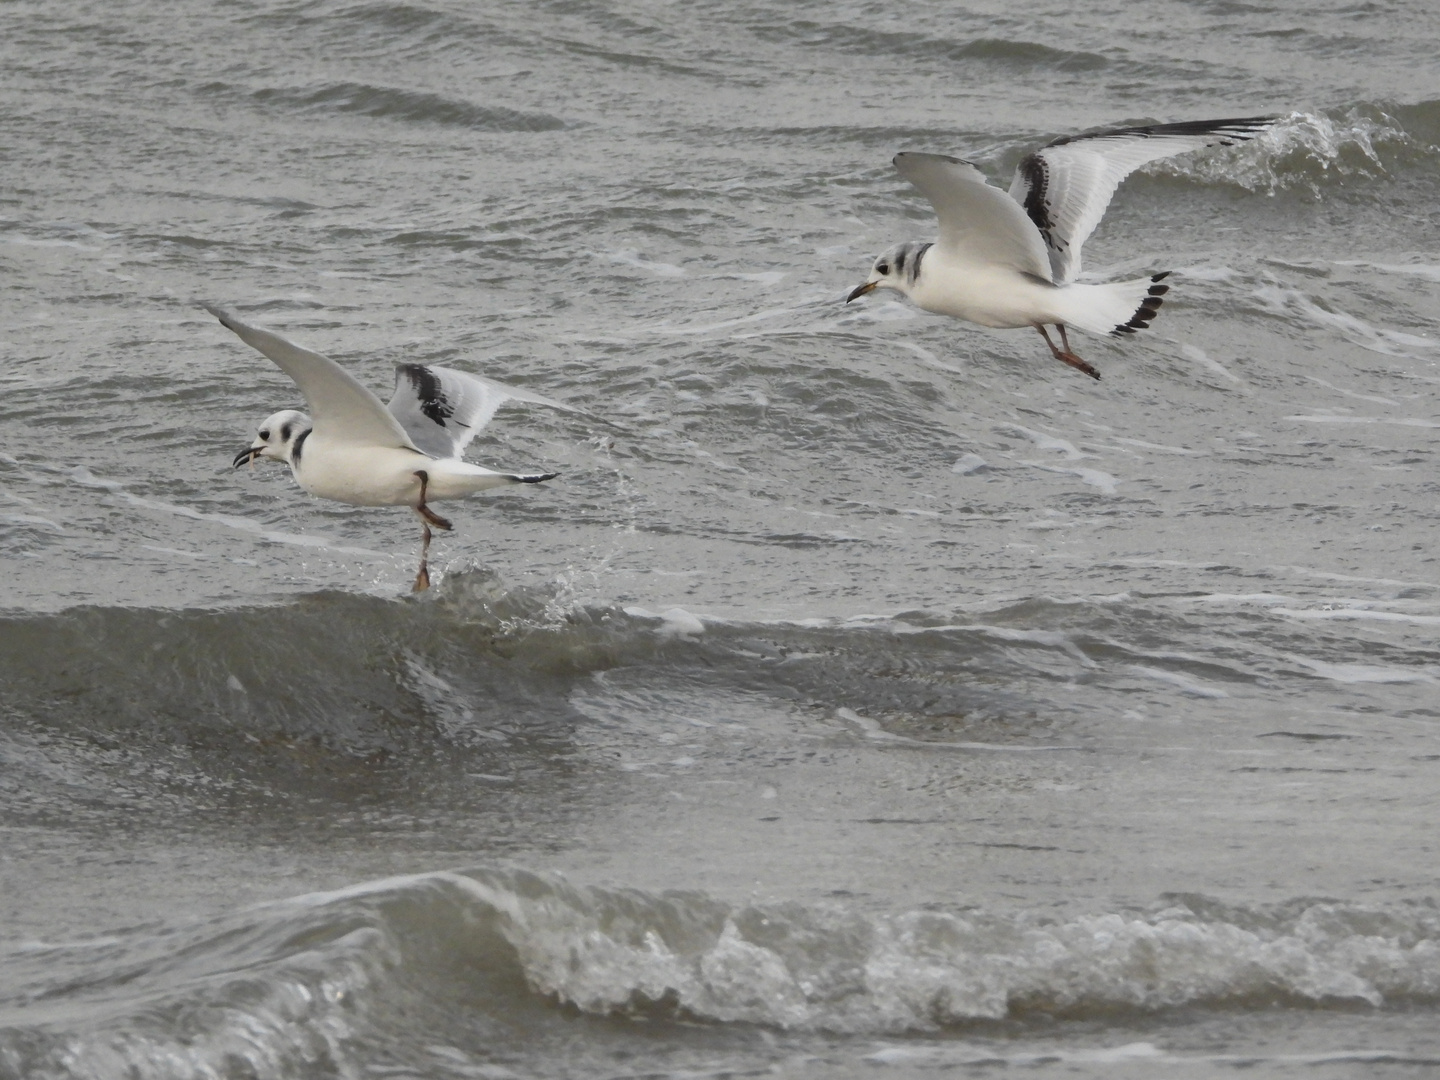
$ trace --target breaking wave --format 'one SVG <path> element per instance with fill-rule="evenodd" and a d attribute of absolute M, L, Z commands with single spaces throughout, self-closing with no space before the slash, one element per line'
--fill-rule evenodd
<path fill-rule="evenodd" d="M 1440 912 L 1430 908 L 1391 912 L 1320 901 L 1299 901 L 1270 910 L 1231 909 L 1202 897 L 1176 897 L 1162 911 L 1093 914 L 1063 920 L 1048 914 L 918 911 L 876 917 L 797 905 L 733 907 L 692 897 L 657 897 L 558 888 L 511 912 L 503 932 L 516 948 L 532 988 L 591 1012 L 623 1012 L 662 1003 L 693 1017 L 865 1034 L 931 1031 L 974 1021 L 1045 1015 L 1083 1016 L 1100 1012 L 1149 1012 L 1184 1005 L 1319 1005 L 1346 1001 L 1381 1008 L 1389 1001 L 1432 1002 L 1440 992 Z"/>
<path fill-rule="evenodd" d="M 497 1022 L 558 1025 L 567 1009 L 622 1020 L 736 1023 L 864 1036 L 932 1033 L 997 1020 L 1149 1014 L 1178 1006 L 1290 1008 L 1428 1006 L 1440 999 L 1440 911 L 1426 905 L 1385 909 L 1307 899 L 1261 909 L 1229 907 L 1204 897 L 1179 895 L 1157 910 L 1056 917 L 1053 913 L 923 910 L 874 915 L 837 906 L 731 904 L 707 895 L 573 886 L 557 876 L 482 868 L 381 881 L 239 911 L 203 925 L 60 945 L 31 944 L 4 957 L 13 975 L 0 995 L 0 1071 L 23 1076 L 305 1074 L 307 1069 L 347 1076 L 372 1046 L 405 1044 L 415 1061 L 447 1039 L 464 1044 Z"/>
<path fill-rule="evenodd" d="M 1324 190 L 1357 178 L 1384 178 L 1413 166 L 1432 168 L 1440 151 L 1430 143 L 1428 111 L 1423 105 L 1407 109 L 1367 104 L 1330 112 L 1294 112 L 1250 142 L 1229 148 L 1158 163 L 1146 169 L 1152 174 L 1214 184 L 1239 186 L 1251 191 L 1271 193 L 1294 189 L 1320 196 Z"/>
<path fill-rule="evenodd" d="M 1353 654 L 1353 638 L 1277 616 L 1262 634 L 1235 641 L 1222 609 L 1127 596 L 1067 601 L 1034 598 L 971 613 L 915 612 L 796 622 L 749 622 L 572 602 L 562 586 L 521 587 L 479 570 L 451 574 L 424 598 L 401 600 L 329 591 L 255 607 L 179 610 L 85 606 L 58 613 L 0 613 L 0 716 L 19 726 L 152 743 L 246 747 L 258 740 L 305 741 L 353 756 L 485 746 L 548 732 L 564 737 L 585 724 L 601 673 L 627 668 L 649 683 L 762 692 L 783 708 L 832 719 L 842 709 L 870 724 L 863 737 L 912 738 L 947 746 L 966 739 L 1048 747 L 1085 693 L 1109 689 L 1150 694 L 1156 679 L 1175 681 L 1188 693 L 1216 697 L 1259 684 L 1285 686 L 1308 680 Z M 1369 643 L 1371 660 L 1404 682 L 1432 678 L 1429 651 L 1400 641 Z M 1162 654 L 1143 644 L 1153 633 L 1175 645 Z"/>

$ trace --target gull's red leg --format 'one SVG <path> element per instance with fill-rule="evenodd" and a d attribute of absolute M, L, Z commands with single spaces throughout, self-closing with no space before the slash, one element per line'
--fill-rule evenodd
<path fill-rule="evenodd" d="M 1069 345 L 1065 324 L 1056 324 L 1063 343 L 1064 348 L 1057 348 L 1044 326 L 1038 322 L 1035 326 L 1045 340 L 1055 358 L 1068 365 L 1074 367 L 1095 379 L 1100 380 L 1100 374 L 1094 367 L 1071 351 Z"/>

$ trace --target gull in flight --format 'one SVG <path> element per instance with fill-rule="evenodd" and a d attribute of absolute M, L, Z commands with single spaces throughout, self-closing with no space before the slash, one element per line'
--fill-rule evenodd
<path fill-rule="evenodd" d="M 1134 280 L 1102 284 L 1076 284 L 1083 244 L 1096 227 L 1122 179 L 1142 165 L 1185 152 L 1250 140 L 1274 124 L 1272 116 L 1110 129 L 1057 140 L 1021 160 L 1007 193 L 989 184 L 973 163 L 928 153 L 900 153 L 892 160 L 897 170 L 927 198 L 938 216 L 939 234 L 935 243 L 913 241 L 896 244 L 875 260 L 869 278 L 848 295 L 847 303 L 881 287 L 896 290 L 924 309 L 993 328 L 1036 327 L 1057 359 L 1099 380 L 1099 372 L 1070 349 L 1067 326 L 1097 334 L 1126 335 L 1147 327 L 1163 302 L 1169 271 Z M 1055 324 L 1062 344 L 1057 348 L 1045 326 Z"/>
<path fill-rule="evenodd" d="M 428 557 L 432 526 L 449 531 L 453 524 L 430 509 L 430 501 L 456 498 L 508 484 L 544 482 L 559 474 L 511 474 L 497 472 L 460 460 L 464 449 L 507 399 L 516 399 L 576 413 L 570 406 L 518 388 L 443 367 L 415 364 L 397 364 L 395 392 L 387 406 L 331 359 L 304 348 L 271 331 L 244 323 L 226 310 L 204 304 L 220 323 L 276 364 L 296 382 L 313 416 L 294 410 L 277 411 L 261 424 L 255 441 L 234 458 L 234 468 L 265 458 L 288 464 L 298 485 L 313 495 L 361 506 L 410 506 L 422 520 L 422 552 L 413 592 L 429 588 Z"/>

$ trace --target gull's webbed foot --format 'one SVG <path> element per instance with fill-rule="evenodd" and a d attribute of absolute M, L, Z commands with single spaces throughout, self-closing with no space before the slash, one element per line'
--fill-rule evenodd
<path fill-rule="evenodd" d="M 1036 328 L 1040 333 L 1051 350 L 1054 357 L 1064 363 L 1075 368 L 1097 380 L 1101 378 L 1099 371 L 1072 351 L 1069 346 L 1066 328 L 1063 324 L 1057 324 L 1064 348 L 1056 346 L 1043 324 L 1035 324 Z"/>
<path fill-rule="evenodd" d="M 1083 359 L 1071 352 L 1064 351 L 1056 353 L 1056 358 L 1097 380 L 1101 378 L 1099 371 Z"/>
<path fill-rule="evenodd" d="M 452 522 L 434 513 L 428 506 L 422 504 L 415 509 L 426 523 L 444 531 L 449 531 L 453 529 Z"/>

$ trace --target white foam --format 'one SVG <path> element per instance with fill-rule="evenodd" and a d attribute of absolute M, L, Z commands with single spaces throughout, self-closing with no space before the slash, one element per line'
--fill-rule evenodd
<path fill-rule="evenodd" d="M 1210 699 L 1222 699 L 1230 696 L 1227 692 L 1216 687 L 1208 686 L 1193 678 L 1178 672 L 1141 665 L 1126 665 L 1126 670 L 1175 686 L 1185 694 L 1195 697 Z"/>
<path fill-rule="evenodd" d="M 1266 311 L 1281 316 L 1298 316 L 1318 326 L 1334 331 L 1360 347 L 1385 355 L 1415 357 L 1415 350 L 1430 350 L 1440 346 L 1440 342 L 1408 333 L 1378 328 L 1347 312 L 1324 308 L 1299 290 L 1275 284 L 1264 284 L 1251 293 Z"/>
<path fill-rule="evenodd" d="M 0 516 L 0 520 L 33 525 L 41 525 L 49 528 L 58 533 L 65 533 L 64 528 L 56 522 L 44 516 L 20 514 L 5 514 Z"/>
<path fill-rule="evenodd" d="M 1186 358 L 1210 370 L 1235 383 L 1243 385 L 1244 381 L 1219 362 L 1215 360 L 1199 348 L 1188 343 L 1179 343 L 1179 352 Z"/>
<path fill-rule="evenodd" d="M 1378 120 L 1357 112 L 1335 119 L 1320 113 L 1295 112 L 1253 139 L 1226 150 L 1151 164 L 1146 171 L 1240 185 L 1250 190 L 1270 192 L 1300 186 L 1319 193 L 1321 178 L 1328 175 L 1343 176 L 1357 173 L 1376 176 L 1387 175 L 1375 144 L 1412 141 L 1396 122 L 1386 117 Z"/>
<path fill-rule="evenodd" d="M 1164 453 L 1191 456 L 1206 456 L 1209 452 L 1182 447 L 1151 443 L 1136 439 L 1123 437 L 1117 437 L 1115 441 L 1121 444 Z"/>
<path fill-rule="evenodd" d="M 1181 908 L 1143 918 L 1114 912 L 1062 920 L 921 911 L 865 919 L 864 934 L 830 932 L 819 912 L 733 912 L 710 943 L 687 938 L 671 943 L 630 908 L 618 931 L 609 928 L 602 904 L 508 898 L 503 902 L 517 917 L 506 930 L 534 988 L 597 1014 L 626 1008 L 638 994 L 651 1001 L 670 997 L 695 1016 L 784 1027 L 878 1033 L 933 1030 L 970 1019 L 1007 1017 L 1016 1001 L 1049 1012 L 1120 1007 L 1145 1011 L 1278 993 L 1315 1002 L 1350 1001 L 1381 1007 L 1387 987 L 1399 994 L 1433 992 L 1440 975 L 1440 950 L 1422 912 L 1414 929 L 1387 938 L 1356 932 L 1338 906 L 1316 903 L 1286 925 L 1267 930 L 1202 919 Z M 1153 1057 L 1152 1049 L 1129 1044 L 1099 1053 Z M 760 943 L 744 931 L 755 920 L 773 928 Z M 903 1056 L 889 1052 L 879 1063 L 898 1063 Z"/>
<path fill-rule="evenodd" d="M 211 557 L 209 553 L 185 550 L 148 544 L 142 544 L 140 549 L 152 551 L 162 554 L 178 556 L 195 559 L 205 559 Z"/>
<path fill-rule="evenodd" d="M 338 544 L 321 535 L 290 533 L 269 528 L 257 522 L 236 516 L 201 512 L 189 507 L 135 495 L 118 482 L 97 477 L 86 467 L 81 466 L 68 470 L 69 477 L 81 486 L 104 490 L 123 498 L 132 505 L 189 519 L 220 525 L 224 527 L 257 535 L 270 542 L 322 549 L 337 553 L 388 560 L 390 556 L 373 550 Z"/>
<path fill-rule="evenodd" d="M 1416 418 L 1361 416 L 1342 414 L 1319 414 L 1317 415 L 1295 415 L 1285 416 L 1286 420 L 1298 422 L 1339 424 L 1387 424 L 1434 429 L 1440 427 L 1440 422 Z"/>
<path fill-rule="evenodd" d="M 673 607 L 657 614 L 639 606 L 629 606 L 622 609 L 624 613 L 633 617 L 654 620 L 658 620 L 661 624 L 656 630 L 662 637 L 679 637 L 696 635 L 704 633 L 705 625 L 701 618 L 679 607 Z"/>
<path fill-rule="evenodd" d="M 1073 475 L 1077 477 L 1084 483 L 1098 488 L 1107 495 L 1114 495 L 1118 485 L 1122 480 L 1111 474 L 1098 470 L 1086 468 L 1068 468 L 1030 461 L 1020 461 L 1019 463 L 1048 472 Z"/>
<path fill-rule="evenodd" d="M 1405 588 L 1424 588 L 1440 592 L 1440 584 L 1429 582 L 1339 574 L 1331 571 L 1324 571 L 1302 566 L 1281 564 L 1273 568 L 1318 579 L 1381 585 Z"/>
<path fill-rule="evenodd" d="M 1288 653 L 1286 659 L 1309 668 L 1319 677 L 1346 684 L 1373 683 L 1391 684 L 1422 683 L 1433 684 L 1437 682 L 1434 668 L 1410 669 L 1376 665 L 1330 663 Z"/>
<path fill-rule="evenodd" d="M 685 276 L 688 271 L 676 265 L 642 258 L 636 249 L 627 248 L 605 253 L 591 253 L 610 262 L 630 266 L 650 272 L 658 276 L 671 278 Z"/>
<path fill-rule="evenodd" d="M 1336 260 L 1333 265 L 1344 267 L 1354 267 L 1377 270 L 1393 274 L 1419 277 L 1432 282 L 1440 282 L 1440 265 L 1430 264 L 1393 264 L 1379 263 L 1356 260 Z"/>
<path fill-rule="evenodd" d="M 1346 397 L 1392 407 L 1399 407 L 1399 403 L 1389 398 L 1373 395 L 1363 394 L 1348 390 L 1316 376 L 1307 374 L 1305 377 L 1307 380 L 1334 391 Z"/>
<path fill-rule="evenodd" d="M 1000 425 L 994 429 L 997 433 L 1022 436 L 1031 440 L 1038 449 L 1054 451 L 1064 454 L 1068 460 L 1078 460 L 1092 456 L 1081 452 L 1072 442 L 1018 425 Z"/>
<path fill-rule="evenodd" d="M 1311 620 L 1364 620 L 1399 623 L 1428 626 L 1440 626 L 1440 616 L 1420 615 L 1401 612 L 1355 608 L 1338 608 L 1302 609 L 1277 607 L 1270 609 L 1276 614 L 1292 618 Z"/>
<path fill-rule="evenodd" d="M 788 276 L 788 271 L 761 271 L 759 272 L 736 272 L 711 275 L 709 276 L 721 279 L 731 279 L 749 281 L 771 286 L 777 285 Z"/>
<path fill-rule="evenodd" d="M 69 240 L 53 239 L 29 237 L 21 235 L 0 235 L 0 242 L 23 246 L 47 248 L 68 248 L 90 252 L 95 252 L 103 250 L 99 247 Z"/>
<path fill-rule="evenodd" d="M 1035 630 L 1021 630 L 1013 628 L 979 624 L 949 628 L 973 631 L 1003 641 L 1033 643 L 1060 649 L 1087 667 L 1094 667 L 1094 663 L 1074 642 L 1069 635 L 1059 631 Z"/>
<path fill-rule="evenodd" d="M 1319 1066 L 1337 1064 L 1389 1064 L 1434 1066 L 1436 1059 L 1407 1050 L 1341 1050 L 1308 1054 L 1184 1054 L 1164 1050 L 1147 1041 L 1111 1047 L 1081 1048 L 1054 1047 L 1038 1051 L 1008 1050 L 1001 1044 L 990 1047 L 960 1042 L 937 1045 L 890 1045 L 861 1058 L 873 1065 L 923 1065 L 935 1070 L 982 1066 L 999 1066 L 1031 1069 L 1048 1065 L 1120 1065 L 1137 1062 L 1175 1067 L 1164 1076 L 1179 1076 L 1198 1066 L 1224 1066 L 1249 1072 L 1260 1066 Z"/>
<path fill-rule="evenodd" d="M 1163 1052 L 1152 1043 L 1138 1042 L 1108 1048 L 1050 1049 L 1037 1052 L 1009 1051 L 963 1044 L 935 1047 L 891 1046 L 864 1056 L 863 1060 L 880 1065 L 919 1064 L 948 1067 L 988 1065 L 998 1065 L 1028 1068 L 1050 1064 L 1118 1064 L 1136 1061 L 1179 1060 Z"/>
<path fill-rule="evenodd" d="M 1272 605 L 1292 602 L 1293 598 L 1279 594 L 1267 593 L 1236 594 L 1230 593 L 1214 593 L 1197 596 L 1179 597 L 1174 598 L 1177 602 L 1210 603 L 1235 603 Z"/>
<path fill-rule="evenodd" d="M 1081 746 L 1053 745 L 1038 746 L 997 744 L 972 741 L 940 741 L 922 740 L 906 737 L 884 730 L 877 721 L 861 715 L 849 708 L 842 707 L 835 710 L 837 718 L 858 727 L 868 740 L 927 750 L 945 750 L 1026 753 L 1082 750 Z"/>

